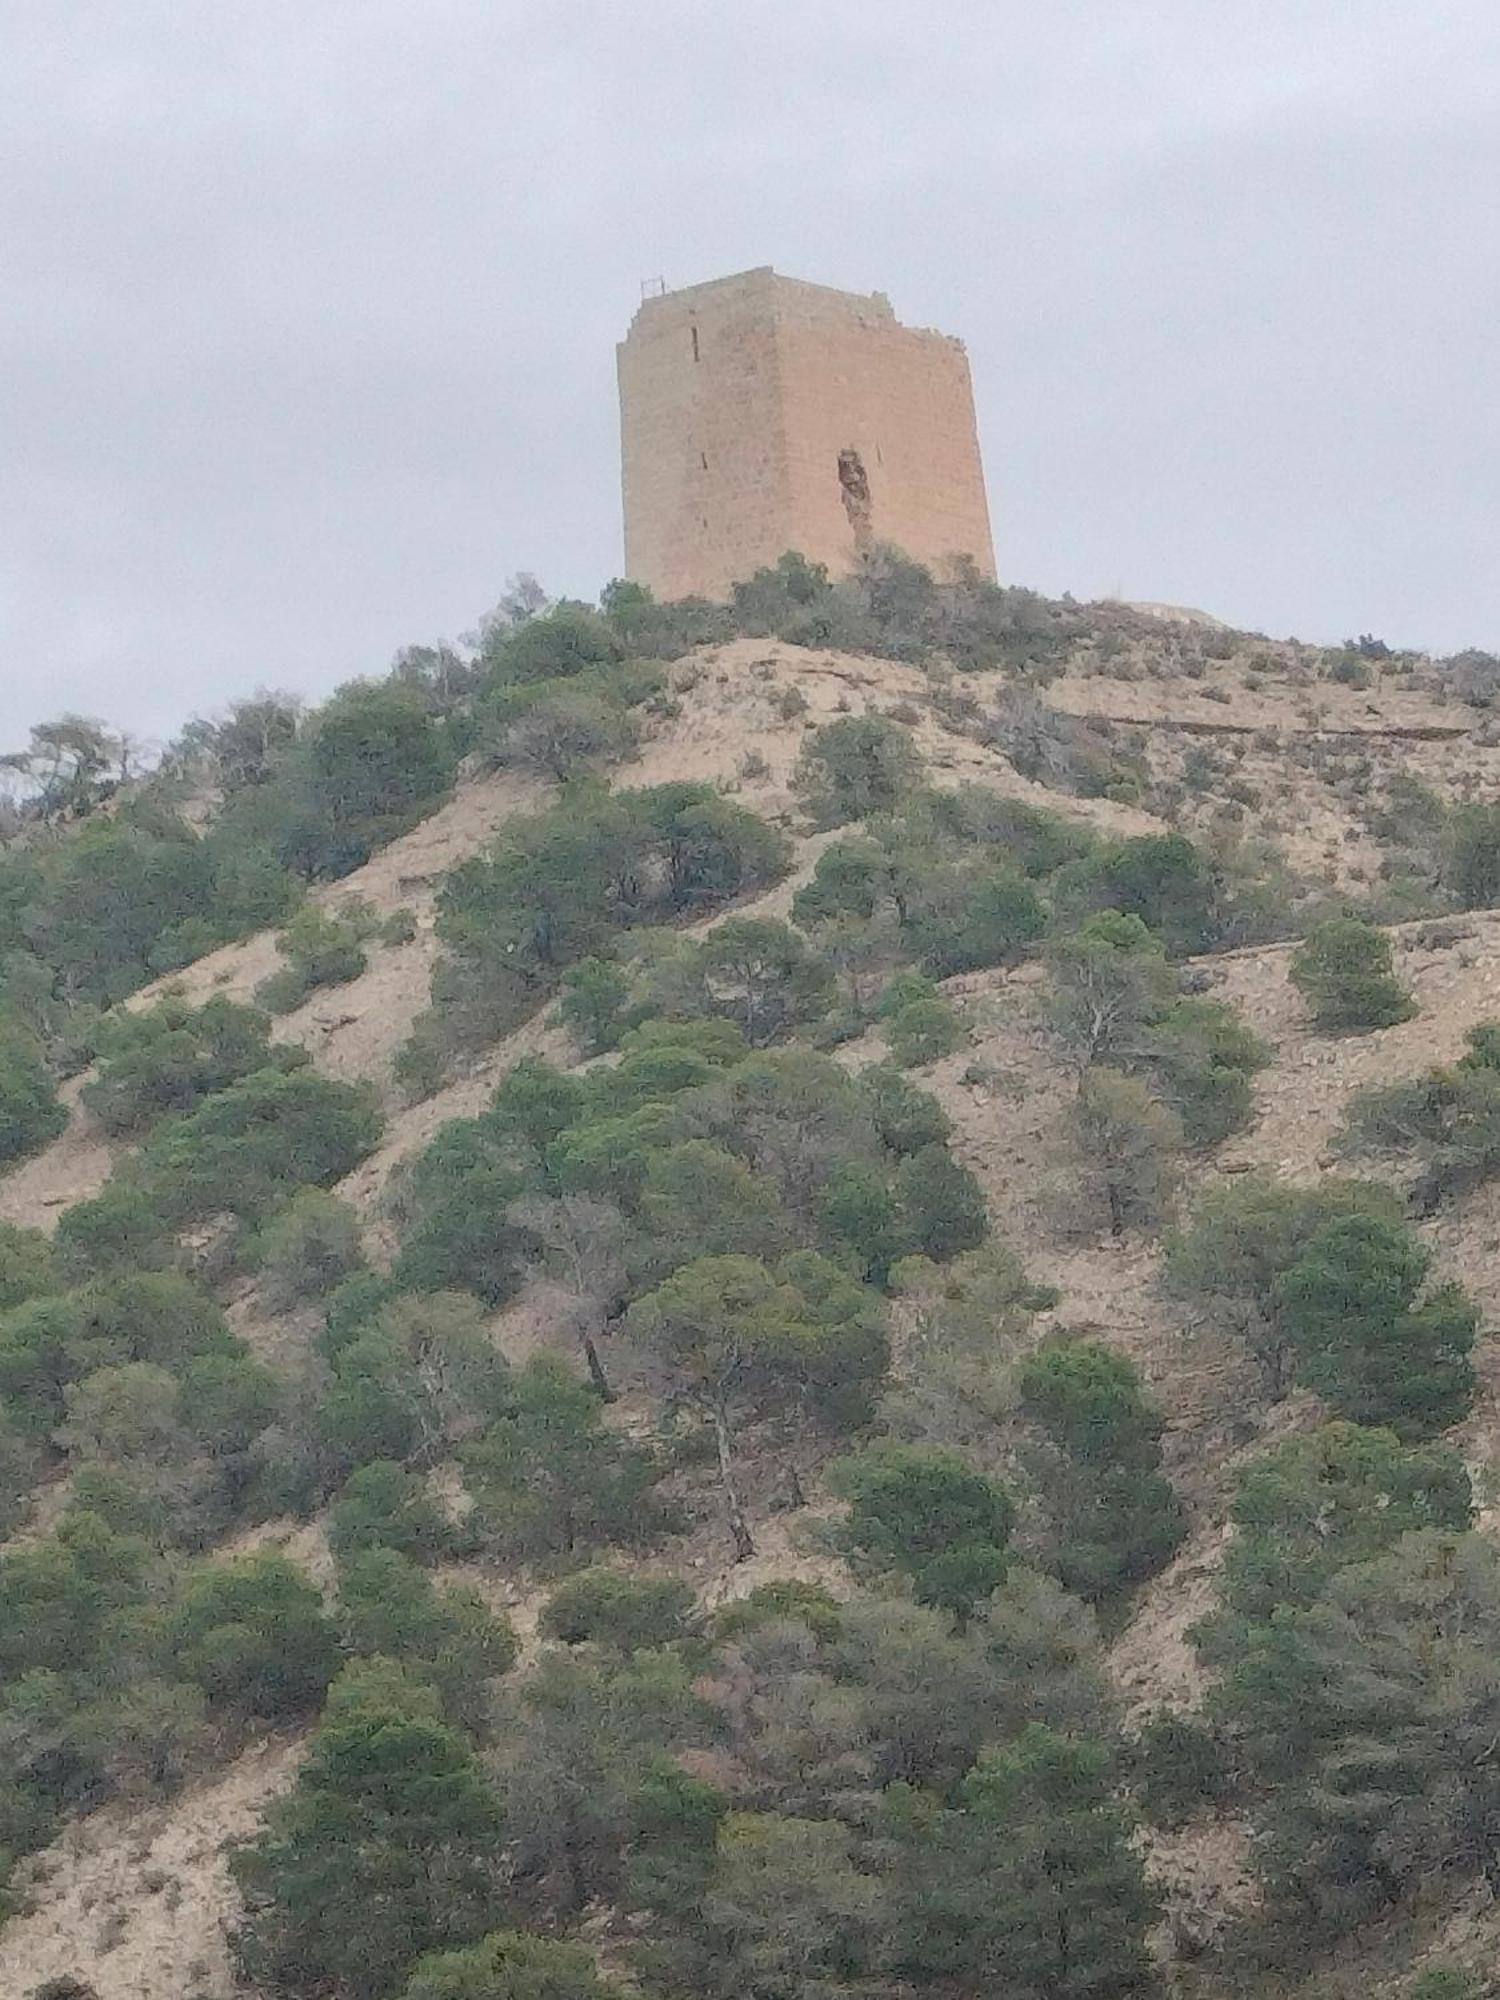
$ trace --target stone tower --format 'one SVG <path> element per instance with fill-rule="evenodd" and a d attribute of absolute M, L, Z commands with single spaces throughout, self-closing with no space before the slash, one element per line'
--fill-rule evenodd
<path fill-rule="evenodd" d="M 666 599 L 695 595 L 723 599 L 732 584 L 791 549 L 846 575 L 871 543 L 891 543 L 941 574 L 966 555 L 989 578 L 994 566 L 967 355 L 958 339 L 900 324 L 884 294 L 858 295 L 784 277 L 766 267 L 645 299 L 617 351 L 621 413 L 626 575 Z"/>

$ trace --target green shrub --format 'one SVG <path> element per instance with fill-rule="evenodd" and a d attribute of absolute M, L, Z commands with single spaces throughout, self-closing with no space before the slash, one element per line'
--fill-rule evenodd
<path fill-rule="evenodd" d="M 1130 1839 L 1132 1824 L 1118 1802 L 1113 1758 L 1106 1743 L 1032 1722 L 1008 1741 L 985 1748 L 949 1803 L 899 1790 L 887 1802 L 884 1823 L 899 1855 L 889 1921 L 894 1963 L 918 1990 L 949 1979 L 958 1992 L 1045 1995 L 1061 2000 L 1149 1991 L 1154 1977 L 1146 1937 L 1160 1910 Z"/>
<path fill-rule="evenodd" d="M 932 1447 L 885 1445 L 837 1462 L 829 1471 L 832 1489 L 851 1503 L 844 1536 L 849 1547 L 876 1563 L 909 1573 L 918 1602 L 934 1605 L 964 1618 L 1003 1581 L 1008 1565 L 1007 1549 L 1016 1510 L 1004 1488 L 969 1466 L 957 1452 Z"/>
<path fill-rule="evenodd" d="M 639 732 L 619 689 L 601 677 L 581 674 L 576 678 L 500 687 L 482 704 L 481 741 L 497 764 L 534 771 L 561 783 L 585 771 L 621 761 L 635 749 Z"/>
<path fill-rule="evenodd" d="M 588 957 L 563 975 L 563 994 L 558 1014 L 574 1035 L 584 1055 L 600 1054 L 614 1049 L 631 1022 L 632 983 L 617 963 L 601 957 Z"/>
<path fill-rule="evenodd" d="M 373 1548 L 389 1548 L 415 1561 L 435 1561 L 447 1553 L 455 1537 L 441 1508 L 430 1498 L 424 1481 L 398 1462 L 378 1459 L 355 1470 L 330 1506 L 329 1543 L 338 1555 L 354 1555 Z"/>
<path fill-rule="evenodd" d="M 0 1410 L 0 1535 L 8 1537 L 20 1527 L 26 1516 L 44 1464 L 44 1448 L 8 1411 Z"/>
<path fill-rule="evenodd" d="M 747 1046 L 763 1047 L 825 1016 L 837 998 L 833 968 L 791 926 L 776 918 L 732 917 L 715 926 L 699 943 L 665 932 L 639 939 L 629 950 L 628 1003 L 618 1010 L 610 1031 L 617 1037 L 631 1024 L 654 1018 L 673 1022 L 715 1017 L 735 1025 Z"/>
<path fill-rule="evenodd" d="M 1267 1919 L 1282 1929 L 1293 1951 L 1305 1953 L 1310 1935 L 1337 1936 L 1444 1876 L 1470 1877 L 1494 1850 L 1491 1836 L 1476 1842 L 1470 1830 L 1493 1794 L 1487 1759 L 1492 1723 L 1485 1688 L 1500 1639 L 1500 1575 L 1493 1546 L 1481 1534 L 1407 1533 L 1378 1558 L 1339 1571 L 1315 1606 L 1249 1629 L 1211 1696 L 1211 1713 L 1225 1724 L 1259 1809 L 1260 1855 Z"/>
<path fill-rule="evenodd" d="M 593 1954 L 586 1946 L 518 1931 L 493 1932 L 467 1949 L 426 1957 L 415 1968 L 400 1995 L 400 2000 L 626 2000 L 626 1990 L 600 1974 Z M 1450 2000 L 1450 1996 L 1433 1996 L 1428 2000 Z"/>
<path fill-rule="evenodd" d="M 515 1372 L 511 1405 L 486 1433 L 463 1449 L 465 1479 L 474 1498 L 473 1526 L 481 1541 L 503 1559 L 533 1563 L 572 1557 L 603 1547 L 646 1548 L 673 1526 L 675 1516 L 656 1491 L 664 1469 L 654 1452 L 605 1427 L 599 1398 L 556 1358 L 542 1355 Z"/>
<path fill-rule="evenodd" d="M 750 1047 L 760 1047 L 827 1012 L 834 998 L 834 979 L 827 962 L 809 948 L 792 927 L 772 918 L 731 917 L 715 927 L 698 949 L 694 975 L 701 981 L 704 1009 L 736 1024 Z"/>
<path fill-rule="evenodd" d="M 1226 1555 L 1220 1592 L 1225 1614 L 1209 1622 L 1210 1658 L 1224 1659 L 1242 1646 L 1245 1623 L 1269 1623 L 1281 1609 L 1305 1609 L 1317 1602 L 1339 1571 L 1386 1554 L 1405 1534 L 1434 1530 L 1463 1532 L 1473 1524 L 1473 1491 L 1462 1457 L 1455 1449 L 1437 1444 L 1404 1445 L 1392 1431 L 1336 1421 L 1275 1446 L 1250 1460 L 1238 1476 L 1230 1511 L 1235 1533 Z"/>
<path fill-rule="evenodd" d="M 508 1619 L 490 1609 L 478 1592 L 462 1586 L 437 1584 L 421 1567 L 392 1548 L 377 1548 L 354 1554 L 342 1563 L 339 1576 L 339 1619 L 348 1652 L 400 1661 L 440 1694 L 447 1715 L 472 1727 L 484 1721 L 487 1685 L 509 1672 L 518 1657 L 518 1641 Z"/>
<path fill-rule="evenodd" d="M 1362 1031 L 1390 1026 L 1412 1017 L 1417 1010 L 1414 1000 L 1394 977 L 1391 941 L 1381 929 L 1353 916 L 1332 919 L 1312 930 L 1291 958 L 1289 976 L 1310 1004 L 1315 1025 L 1327 1031 Z"/>
<path fill-rule="evenodd" d="M 265 1300 L 274 1310 L 283 1310 L 328 1293 L 363 1267 L 365 1260 L 359 1216 L 350 1205 L 321 1188 L 302 1188 L 259 1229 L 251 1252 Z"/>
<path fill-rule="evenodd" d="M 888 1064 L 873 1064 L 859 1072 L 859 1084 L 871 1108 L 880 1141 L 896 1156 L 906 1157 L 928 1146 L 945 1144 L 952 1125 L 937 1098 L 915 1085 L 897 1069 Z"/>
<path fill-rule="evenodd" d="M 1435 1965 L 1427 1968 L 1410 1981 L 1406 1989 L 1407 2000 L 1484 2000 L 1484 1992 L 1474 1971 L 1455 1965 Z"/>
<path fill-rule="evenodd" d="M 1359 689 L 1366 689 L 1373 685 L 1375 676 L 1368 661 L 1356 652 L 1347 649 L 1336 654 L 1326 668 L 1327 678 L 1336 683 Z"/>
<path fill-rule="evenodd" d="M 0 1313 L 40 1294 L 60 1289 L 60 1281 L 51 1243 L 42 1231 L 0 1221 Z"/>
<path fill-rule="evenodd" d="M 1251 1077 L 1270 1062 L 1270 1053 L 1230 1006 L 1209 999 L 1188 996 L 1175 1001 L 1149 1025 L 1140 1057 L 1158 1081 L 1164 1098 L 1182 1122 L 1185 1138 L 1194 1148 L 1215 1145 L 1248 1123 L 1255 1109 Z"/>
<path fill-rule="evenodd" d="M 1058 902 L 1083 914 L 1093 911 L 1116 911 L 1139 919 L 1175 957 L 1208 950 L 1216 940 L 1220 917 L 1220 887 L 1210 861 L 1184 834 L 1175 833 L 1139 835 L 1100 849 L 1063 870 L 1054 886 Z"/>
<path fill-rule="evenodd" d="M 1463 909 L 1489 908 L 1500 901 L 1500 805 L 1471 803 L 1455 807 L 1448 819 L 1443 855 L 1443 880 Z"/>
<path fill-rule="evenodd" d="M 1007 965 L 1017 960 L 1046 933 L 1047 909 L 1033 885 L 1012 868 L 1005 867 L 972 872 L 964 868 L 952 876 L 950 897 L 933 893 L 942 885 L 929 878 L 925 895 L 918 891 L 911 927 L 912 940 L 928 970 L 938 976 Z"/>
<path fill-rule="evenodd" d="M 314 990 L 355 980 L 368 969 L 368 956 L 363 946 L 380 928 L 374 910 L 357 898 L 346 898 L 334 912 L 306 902 L 276 940 L 285 966 L 262 983 L 256 993 L 262 1004 L 275 1013 L 291 1012 Z"/>
<path fill-rule="evenodd" d="M 793 776 L 793 785 L 817 825 L 829 827 L 893 810 L 918 781 L 921 761 L 908 731 L 878 715 L 839 718 L 812 731 L 803 744 Z"/>
<path fill-rule="evenodd" d="M 703 785 L 679 784 L 611 793 L 581 781 L 558 806 L 507 821 L 488 858 L 465 862 L 448 877 L 439 902 L 438 933 L 448 955 L 434 971 L 435 1030 L 456 1043 L 489 1040 L 522 1018 L 553 992 L 570 965 L 606 955 L 620 933 L 697 916 L 780 877 L 788 863 L 788 842 L 776 829 Z"/>
<path fill-rule="evenodd" d="M 1094 1341 L 1064 1338 L 1049 1343 L 1027 1361 L 1020 1373 L 1021 1411 L 1049 1437 L 1052 1449 L 1040 1451 L 1032 1470 L 1049 1520 L 1048 1565 L 1067 1588 L 1093 1600 L 1108 1600 L 1159 1571 L 1180 1546 L 1187 1529 L 1183 1510 L 1169 1482 L 1159 1473 L 1162 1417 L 1146 1397 L 1137 1370 L 1127 1357 Z"/>
<path fill-rule="evenodd" d="M 256 1839 L 235 1849 L 230 1869 L 247 1902 L 247 1919 L 236 1939 L 236 1958 L 246 1979 L 266 1991 L 306 1994 L 346 1992 L 352 2000 L 381 2000 L 397 1991 L 422 1955 L 470 1943 L 492 1924 L 501 1884 L 502 1808 L 463 1732 L 442 1720 L 433 1692 L 381 1664 L 377 1670 L 348 1669 L 330 1697 L 329 1712 L 291 1789 L 272 1801 Z"/>
<path fill-rule="evenodd" d="M 1165 1247 L 1165 1273 L 1172 1290 L 1209 1299 L 1236 1323 L 1262 1370 L 1267 1392 L 1282 1396 L 1290 1385 L 1294 1356 L 1278 1307 L 1278 1286 L 1283 1275 L 1325 1226 L 1347 1217 L 1365 1216 L 1398 1227 L 1403 1205 L 1393 1189 L 1379 1182 L 1329 1177 L 1303 1187 L 1263 1174 L 1250 1174 L 1208 1188 L 1199 1195 L 1187 1225 L 1169 1234 Z"/>
<path fill-rule="evenodd" d="M 512 1405 L 510 1367 L 489 1335 L 482 1306 L 470 1293 L 456 1292 L 411 1293 L 385 1302 L 372 1319 L 356 1326 L 331 1355 L 334 1379 L 317 1412 L 317 1425 L 326 1442 L 350 1465 L 379 1460 L 437 1461 Z"/>
<path fill-rule="evenodd" d="M 792 900 L 793 919 L 813 932 L 852 990 L 855 1006 L 863 1010 L 866 990 L 903 955 L 936 977 L 971 969 L 1012 964 L 1027 954 L 1046 931 L 1047 910 L 1035 882 L 1078 854 L 1081 839 L 1052 817 L 969 785 L 955 794 L 916 789 L 905 794 L 896 810 L 873 817 L 864 831 L 834 840 L 821 852 L 812 875 Z"/>
<path fill-rule="evenodd" d="M 166 1657 L 178 1673 L 200 1685 L 213 1705 L 272 1722 L 307 1713 L 319 1704 L 337 1665 L 337 1638 L 331 1622 L 324 1616 L 318 1590 L 295 1565 L 277 1554 L 261 1554 L 234 1562 L 204 1564 L 189 1576 L 165 1632 Z"/>
<path fill-rule="evenodd" d="M 885 1037 L 894 1060 L 904 1068 L 927 1065 L 953 1053 L 965 1040 L 964 1028 L 955 1009 L 941 997 L 914 1000 L 899 1008 L 885 1023 Z"/>
<path fill-rule="evenodd" d="M 318 828 L 308 850 L 298 857 L 310 875 L 345 873 L 430 811 L 451 786 L 455 765 L 453 747 L 416 690 L 390 682 L 381 684 L 357 683 L 341 691 L 313 718 L 302 741 Z"/>
<path fill-rule="evenodd" d="M 988 1234 L 988 1215 L 982 1188 L 972 1172 L 953 1159 L 946 1145 L 934 1143 L 923 1147 L 900 1162 L 891 1185 L 899 1221 L 892 1250 L 942 1261 L 979 1246 Z"/>
<path fill-rule="evenodd" d="M 765 1625 L 789 1621 L 804 1625 L 824 1644 L 840 1636 L 844 1624 L 842 1607 L 823 1585 L 788 1576 L 757 1586 L 742 1597 L 727 1600 L 714 1612 L 711 1623 L 712 1637 L 724 1645 Z"/>
<path fill-rule="evenodd" d="M 1500 1173 L 1500 1068 L 1496 1062 L 1496 1030 L 1493 1024 L 1479 1024 L 1468 1032 L 1469 1052 L 1453 1066 L 1439 1066 L 1418 1077 L 1362 1091 L 1352 1099 L 1342 1140 L 1348 1150 L 1415 1155 L 1423 1169 L 1411 1192 L 1415 1208 L 1429 1215 L 1443 1196 L 1464 1193 Z"/>
<path fill-rule="evenodd" d="M 79 1279 L 126 1269 L 154 1269 L 171 1262 L 175 1248 L 166 1215 L 140 1179 L 123 1178 L 116 1174 L 97 1196 L 69 1206 L 60 1218 L 54 1240 L 59 1264 L 67 1276 Z"/>
<path fill-rule="evenodd" d="M 1102 1065 L 1085 1072 L 1068 1118 L 1079 1186 L 1089 1207 L 1106 1220 L 1111 1236 L 1122 1237 L 1128 1230 L 1157 1228 L 1168 1214 L 1180 1175 L 1179 1158 L 1184 1136 L 1181 1122 L 1170 1109 L 1156 1100 L 1141 1079 Z"/>
<path fill-rule="evenodd" d="M 217 995 L 198 1008 L 170 994 L 148 1009 L 112 1011 L 101 1019 L 92 1039 L 97 1071 L 82 1088 L 80 1100 L 105 1131 L 113 1135 L 135 1134 L 167 1115 L 189 1111 L 203 1098 L 256 1071 L 274 1067 L 290 1070 L 309 1060 L 300 1048 L 271 1048 L 268 1019 L 263 1013 Z"/>
<path fill-rule="evenodd" d="M 416 1016 L 410 1035 L 397 1049 L 392 1060 L 392 1075 L 408 1104 L 419 1103 L 433 1096 L 452 1076 L 452 1054 L 447 1025 L 430 1006 Z"/>
<path fill-rule="evenodd" d="M 940 1000 L 941 996 L 936 983 L 925 973 L 909 969 L 895 973 L 882 989 L 873 1010 L 876 1020 L 889 1020 L 909 1006 Z"/>
<path fill-rule="evenodd" d="M 646 1576 L 599 1566 L 583 1572 L 561 1585 L 550 1597 L 541 1614 L 540 1630 L 570 1646 L 594 1642 L 625 1653 L 672 1644 L 686 1635 L 694 1602 L 692 1587 L 676 1578 Z"/>
<path fill-rule="evenodd" d="M 731 601 L 734 629 L 749 636 L 785 636 L 789 625 L 828 603 L 832 589 L 827 568 L 790 549 L 771 566 L 764 566 L 732 586 Z"/>
<path fill-rule="evenodd" d="M 67 1124 L 67 1116 L 37 1039 L 21 1024 L 0 1017 L 0 1169 L 32 1153 L 58 1135 Z"/>
<path fill-rule="evenodd" d="M 1430 1254 L 1406 1227 L 1356 1215 L 1331 1224 L 1312 1238 L 1275 1286 L 1274 1307 L 1296 1356 L 1297 1378 L 1324 1395 L 1338 1412 L 1362 1424 L 1387 1426 L 1406 1439 L 1432 1436 L 1465 1416 L 1475 1393 L 1471 1354 L 1479 1315 L 1458 1285 L 1443 1285 L 1419 1299 L 1431 1263 Z"/>
<path fill-rule="evenodd" d="M 1020 1386 L 1023 1411 L 1084 1463 L 1156 1466 L 1164 1420 L 1145 1398 L 1138 1370 L 1127 1356 L 1089 1339 L 1060 1338 L 1042 1347 L 1021 1369 Z"/>
<path fill-rule="evenodd" d="M 1047 1013 L 1069 1059 L 1081 1069 L 1098 1062 L 1118 1066 L 1136 1060 L 1152 1026 L 1166 1017 L 1179 999 L 1178 982 L 1160 942 L 1137 916 L 1106 909 L 1089 916 L 1078 930 L 1059 934 L 1049 943 Z"/>
<path fill-rule="evenodd" d="M 394 1270 L 401 1285 L 416 1290 L 467 1288 L 492 1305 L 502 1303 L 517 1287 L 527 1236 L 510 1219 L 510 1208 L 526 1192 L 527 1180 L 505 1139 L 484 1119 L 471 1119 L 447 1123 L 402 1177 L 397 1193 L 403 1240 Z"/>
<path fill-rule="evenodd" d="M 824 1256 L 801 1250 L 780 1259 L 774 1268 L 747 1254 L 708 1255 L 685 1264 L 630 1306 L 626 1329 L 683 1407 L 697 1415 L 713 1436 L 727 1522 L 739 1561 L 755 1552 L 740 1496 L 736 1458 L 741 1431 L 774 1416 L 790 1427 L 848 1429 L 868 1419 L 876 1385 L 886 1369 L 889 1351 L 884 1313 L 879 1298 Z"/>
<path fill-rule="evenodd" d="M 336 1360 L 342 1349 L 375 1321 L 386 1306 L 403 1295 L 403 1288 L 391 1274 L 366 1269 L 344 1280 L 325 1302 L 324 1325 L 318 1343 L 320 1353 L 330 1361 Z"/>
<path fill-rule="evenodd" d="M 290 1072 L 263 1070 L 240 1079 L 187 1114 L 161 1123 L 149 1137 L 140 1156 L 141 1170 L 165 1221 L 180 1224 L 226 1211 L 257 1224 L 288 1195 L 303 1186 L 325 1186 L 347 1174 L 377 1143 L 383 1123 L 370 1089 L 327 1079 L 304 1067 Z"/>
<path fill-rule="evenodd" d="M 174 1273 L 133 1270 L 64 1294 L 39 1296 L 12 1307 L 0 1317 L 0 1391 L 15 1422 L 43 1437 L 62 1419 L 65 1386 L 99 1368 L 143 1362 L 178 1373 L 201 1358 L 239 1352 L 222 1311 L 190 1282 Z"/>
<path fill-rule="evenodd" d="M 624 645 L 610 621 L 581 603 L 562 602 L 543 615 L 530 618 L 507 633 L 502 631 L 485 645 L 483 658 L 493 687 L 555 680 L 588 675 L 616 665 L 624 658 Z"/>
<path fill-rule="evenodd" d="M 31 863 L 30 877 L 17 884 L 26 913 L 24 931 L 15 938 L 48 969 L 48 983 L 75 1003 L 105 1005 L 120 1000 L 158 973 L 174 970 L 217 944 L 281 920 L 296 897 L 297 885 L 268 852 L 264 841 L 218 825 L 201 839 L 185 821 L 160 809 L 129 802 L 114 818 L 93 820 Z M 5 863 L 0 860 L 0 905 L 5 901 Z"/>
<path fill-rule="evenodd" d="M 1135 1792 L 1147 1816 L 1157 1825 L 1170 1829 L 1180 1828 L 1200 1812 L 1226 1804 L 1233 1790 L 1233 1773 L 1222 1737 L 1193 1715 L 1164 1712 L 1147 1719 L 1131 1749 L 1130 1766 Z"/>

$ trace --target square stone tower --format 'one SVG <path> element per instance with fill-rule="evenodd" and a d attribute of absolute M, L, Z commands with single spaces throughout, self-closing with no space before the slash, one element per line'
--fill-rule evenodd
<path fill-rule="evenodd" d="M 846 575 L 872 543 L 890 543 L 942 575 L 965 556 L 987 577 L 995 571 L 966 351 L 958 339 L 900 324 L 884 294 L 859 295 L 787 278 L 764 267 L 644 300 L 617 352 L 621 413 L 626 575 L 663 598 L 727 596 L 730 586 L 791 549 Z"/>

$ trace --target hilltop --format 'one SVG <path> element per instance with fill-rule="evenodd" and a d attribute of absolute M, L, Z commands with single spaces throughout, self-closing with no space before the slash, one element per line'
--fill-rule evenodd
<path fill-rule="evenodd" d="M 721 1992 L 1406 1993 L 1425 1970 L 1486 1978 L 1497 1940 L 1481 1785 L 1486 1625 L 1500 1599 L 1487 1485 L 1500 1433 L 1500 1085 L 1482 1029 L 1500 1019 L 1500 663 L 1274 641 L 1167 607 L 1059 604 L 882 560 L 842 587 L 788 558 L 717 609 L 607 592 L 603 608 L 514 606 L 471 655 L 422 648 L 309 717 L 267 699 L 176 745 L 159 774 L 34 802 L 0 859 L 3 1050 L 32 1126 L 0 1173 L 0 1464 L 8 1483 L 0 1844 L 17 1855 L 0 1956 L 4 1992 L 140 2000 L 405 1995 L 419 1951 L 509 1928 L 582 1946 L 557 1991 Z M 334 1801 L 376 1839 L 353 1764 L 394 1732 L 455 1789 L 434 1890 L 409 1887 L 412 1950 L 309 1920 L 284 1844 L 316 1837 L 275 1802 Z M 1414 1672 L 1397 1605 L 1429 1602 L 1439 1570 L 1475 1650 Z M 1334 1663 L 1364 1692 L 1301 1714 L 1297 1757 L 1278 1765 L 1275 1682 Z M 1007 1957 L 1047 1894 L 1079 1933 L 1072 1963 Z M 79 937 L 61 912 L 97 891 L 117 914 L 139 884 L 158 926 Z M 269 1809 L 276 1835 L 232 1876 L 225 1843 L 254 1840 Z M 1077 1880 L 1047 1875 L 1048 1840 L 1076 1855 Z"/>

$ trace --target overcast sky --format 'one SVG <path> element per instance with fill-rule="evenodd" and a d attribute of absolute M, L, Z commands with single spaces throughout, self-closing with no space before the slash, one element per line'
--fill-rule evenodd
<path fill-rule="evenodd" d="M 903 320 L 961 334 L 970 346 L 1001 576 L 1050 590 L 1180 601 L 1267 631 L 1334 640 L 1359 630 L 1440 649 L 1500 644 L 1500 5 L 1476 0 L 717 0 L 0 0 L 0 749 L 63 708 L 101 714 L 155 737 L 261 682 L 314 694 L 387 663 L 398 644 L 463 632 L 522 568 L 556 591 L 592 596 L 621 564 L 613 352 L 648 278 L 683 284 L 758 264 L 857 290 L 885 289 Z"/>

